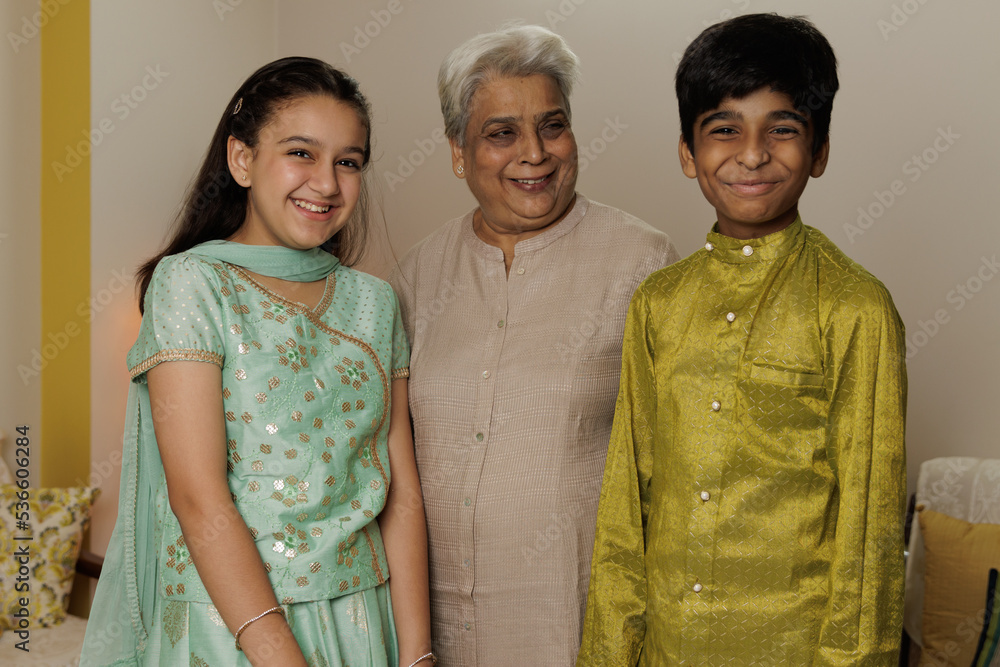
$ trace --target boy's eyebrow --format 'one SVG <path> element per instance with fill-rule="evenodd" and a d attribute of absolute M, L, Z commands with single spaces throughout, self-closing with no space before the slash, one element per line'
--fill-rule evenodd
<path fill-rule="evenodd" d="M 699 126 L 702 128 L 716 121 L 733 121 L 742 120 L 742 114 L 732 110 L 720 110 L 705 117 L 701 122 Z"/>
<path fill-rule="evenodd" d="M 700 124 L 701 129 L 714 122 L 721 121 L 738 121 L 743 120 L 742 114 L 737 111 L 731 110 L 721 110 L 705 117 Z M 788 110 L 777 110 L 768 113 L 768 120 L 785 120 L 795 122 L 807 128 L 809 123 L 806 117 L 794 111 Z"/>
<path fill-rule="evenodd" d="M 776 120 L 787 120 L 799 123 L 807 128 L 809 123 L 806 117 L 796 112 L 788 110 L 779 110 L 769 113 L 769 118 Z"/>

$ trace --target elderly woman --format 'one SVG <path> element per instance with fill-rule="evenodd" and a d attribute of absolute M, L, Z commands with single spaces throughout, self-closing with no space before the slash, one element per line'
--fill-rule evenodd
<path fill-rule="evenodd" d="M 455 176 L 466 181 L 479 207 L 445 225 L 408 252 L 393 276 L 411 343 L 410 402 L 428 525 L 434 649 L 445 665 L 571 665 L 578 651 L 585 606 L 597 506 L 618 387 L 624 321 L 632 292 L 647 275 L 678 258 L 668 237 L 632 216 L 577 194 L 577 146 L 571 126 L 570 92 L 578 76 L 578 60 L 559 36 L 538 26 L 519 26 L 473 38 L 453 51 L 440 68 L 438 87 Z"/>

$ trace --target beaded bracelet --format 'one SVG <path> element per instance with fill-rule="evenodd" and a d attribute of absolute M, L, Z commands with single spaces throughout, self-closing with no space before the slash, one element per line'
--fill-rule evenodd
<path fill-rule="evenodd" d="M 432 662 L 432 666 L 437 664 L 437 659 L 433 652 L 429 652 L 424 655 L 418 658 L 408 666 L 411 667 L 415 667 L 419 663 L 429 658 Z"/>
<path fill-rule="evenodd" d="M 235 646 L 237 650 L 243 652 L 240 643 L 240 637 L 246 628 L 256 621 L 271 613 L 278 613 L 285 617 L 285 610 L 280 606 L 276 606 L 267 610 L 245 622 L 236 632 L 234 635 L 235 641 Z"/>

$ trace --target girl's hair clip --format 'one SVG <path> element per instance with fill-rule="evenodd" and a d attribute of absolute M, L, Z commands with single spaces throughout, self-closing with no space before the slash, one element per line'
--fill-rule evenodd
<path fill-rule="evenodd" d="M 234 109 L 232 113 L 232 115 L 234 115 L 238 114 L 242 107 L 243 100 L 242 96 L 237 102 Z"/>

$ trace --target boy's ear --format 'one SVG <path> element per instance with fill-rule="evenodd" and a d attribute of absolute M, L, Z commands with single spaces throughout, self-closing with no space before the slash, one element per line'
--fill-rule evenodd
<path fill-rule="evenodd" d="M 827 138 L 819 149 L 813 156 L 812 164 L 810 174 L 813 178 L 817 178 L 823 175 L 825 171 L 828 162 L 830 145 L 829 136 Z"/>
<path fill-rule="evenodd" d="M 679 139 L 678 152 L 683 173 L 688 177 L 693 179 L 697 177 L 697 174 L 694 155 L 684 138 L 683 133 Z"/>
<path fill-rule="evenodd" d="M 452 139 L 449 139 L 451 150 L 453 169 L 454 173 L 461 179 L 465 179 L 465 168 L 464 149 L 457 144 L 456 140 Z"/>
<path fill-rule="evenodd" d="M 245 188 L 250 186 L 250 167 L 253 158 L 252 151 L 247 145 L 233 136 L 229 136 L 227 144 L 227 159 L 229 170 L 236 183 Z"/>

